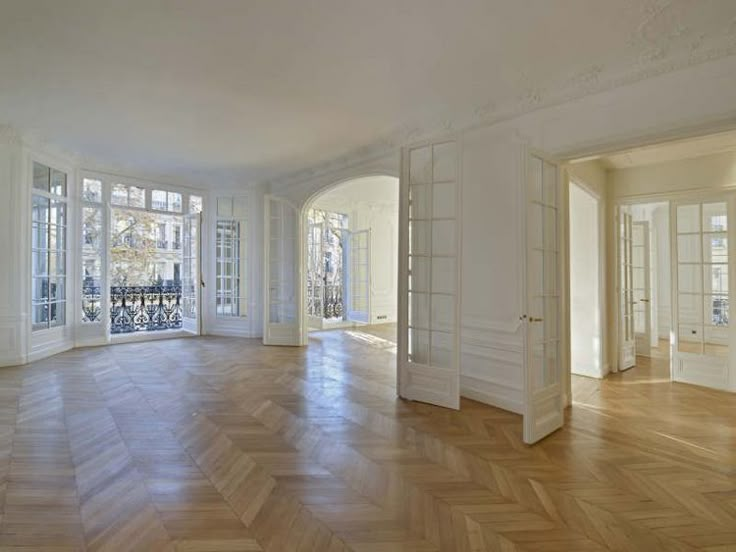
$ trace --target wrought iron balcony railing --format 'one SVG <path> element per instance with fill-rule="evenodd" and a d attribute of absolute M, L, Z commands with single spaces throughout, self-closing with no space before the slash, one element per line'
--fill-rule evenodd
<path fill-rule="evenodd" d="M 174 329 L 180 329 L 182 325 L 181 284 L 174 284 L 143 286 L 110 286 L 110 327 L 113 334 Z M 101 299 L 99 286 L 84 284 L 83 289 L 83 299 L 82 303 L 83 321 L 94 322 L 101 320 Z"/>
<path fill-rule="evenodd" d="M 344 313 L 344 306 L 342 285 L 324 285 L 319 282 L 314 282 L 308 278 L 307 288 L 307 312 L 311 316 L 327 319 L 343 318 Z"/>

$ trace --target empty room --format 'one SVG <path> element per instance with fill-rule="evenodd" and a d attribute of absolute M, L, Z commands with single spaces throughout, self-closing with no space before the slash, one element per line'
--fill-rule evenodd
<path fill-rule="evenodd" d="M 731 0 L 372 0 L 0 0 L 0 550 L 23 552 L 109 551 L 114 552 L 663 551 L 736 551 L 736 325 L 730 325 L 730 291 L 736 283 L 736 98 L 736 4 Z"/>

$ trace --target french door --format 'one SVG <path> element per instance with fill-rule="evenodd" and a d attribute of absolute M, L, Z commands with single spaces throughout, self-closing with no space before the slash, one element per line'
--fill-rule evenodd
<path fill-rule="evenodd" d="M 561 323 L 560 311 L 561 299 L 562 266 L 561 185 L 559 165 L 534 154 L 527 157 L 526 188 L 526 314 L 522 315 L 525 331 L 526 346 L 524 387 L 525 393 L 525 409 L 523 419 L 523 441 L 530 444 L 540 440 L 563 425 L 564 391 L 562 372 Z"/>
<path fill-rule="evenodd" d="M 324 316 L 325 267 L 324 256 L 324 223 L 321 222 L 317 223 L 309 222 L 307 232 L 307 312 L 310 322 L 320 327 Z"/>
<path fill-rule="evenodd" d="M 736 276 L 730 268 L 730 259 L 735 257 L 734 231 L 732 225 L 735 215 L 734 196 L 730 195 L 701 201 L 680 201 L 671 203 L 671 234 L 673 326 L 671 348 L 671 369 L 673 380 L 724 389 L 736 390 L 736 373 L 734 369 L 734 344 L 736 340 L 734 325 L 730 323 L 730 304 Z"/>
<path fill-rule="evenodd" d="M 348 321 L 370 324 L 370 259 L 371 231 L 368 229 L 359 231 L 348 231 L 348 272 L 347 270 L 349 291 L 347 317 Z"/>
<path fill-rule="evenodd" d="M 264 327 L 263 344 L 268 345 L 300 345 L 301 320 L 298 312 L 299 298 L 299 229 L 297 208 L 284 199 L 266 195 L 264 202 Z"/>
<path fill-rule="evenodd" d="M 638 221 L 632 223 L 632 259 L 631 263 L 633 302 L 633 311 L 635 346 L 635 355 L 651 356 L 651 302 L 650 241 L 649 221 Z"/>
<path fill-rule="evenodd" d="M 459 409 L 459 277 L 460 255 L 459 227 L 460 183 L 458 142 L 449 140 L 422 144 L 402 150 L 402 173 L 400 187 L 400 226 L 398 368 L 399 393 L 401 397 L 455 409 Z"/>
<path fill-rule="evenodd" d="M 618 320 L 619 328 L 618 335 L 619 339 L 618 370 L 625 370 L 635 365 L 636 359 L 636 339 L 634 327 L 634 308 L 633 233 L 633 217 L 630 206 L 619 206 L 618 211 L 618 245 L 617 249 L 619 270 L 618 277 L 619 303 L 619 315 Z"/>
<path fill-rule="evenodd" d="M 182 241 L 181 297 L 182 317 L 182 327 L 186 331 L 198 336 L 201 332 L 201 318 L 200 314 L 201 298 L 201 287 L 202 283 L 201 276 L 201 213 L 196 213 L 183 216 Z"/>

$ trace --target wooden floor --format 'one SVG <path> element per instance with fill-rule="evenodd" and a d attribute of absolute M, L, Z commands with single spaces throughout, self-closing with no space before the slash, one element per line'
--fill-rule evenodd
<path fill-rule="evenodd" d="M 736 396 L 668 382 L 660 359 L 602 381 L 576 378 L 567 427 L 533 448 L 521 444 L 521 417 L 470 401 L 463 401 L 461 413 L 395 399 L 394 346 L 390 329 L 316 332 L 309 348 L 263 348 L 258 342 L 232 338 L 191 338 L 76 350 L 25 367 L 0 370 L 0 550 L 223 551 L 510 551 L 637 550 L 641 551 L 736 550 Z"/>

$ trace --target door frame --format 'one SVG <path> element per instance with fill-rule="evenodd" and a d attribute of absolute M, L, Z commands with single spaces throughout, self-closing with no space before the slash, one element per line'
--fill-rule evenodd
<path fill-rule="evenodd" d="M 308 259 L 308 244 L 307 240 L 308 222 L 308 212 L 319 197 L 330 190 L 358 179 L 374 177 L 387 177 L 395 179 L 397 188 L 400 186 L 400 170 L 385 170 L 369 171 L 357 170 L 354 174 L 342 177 L 337 180 L 328 181 L 311 192 L 302 202 L 299 210 L 298 223 L 300 230 L 298 249 L 300 280 L 301 299 L 297 307 L 297 312 L 301 321 L 300 330 L 300 345 L 307 346 L 309 341 L 309 318 L 306 307 L 307 287 L 307 277 L 305 265 Z M 399 222 L 397 218 L 397 229 Z"/>

